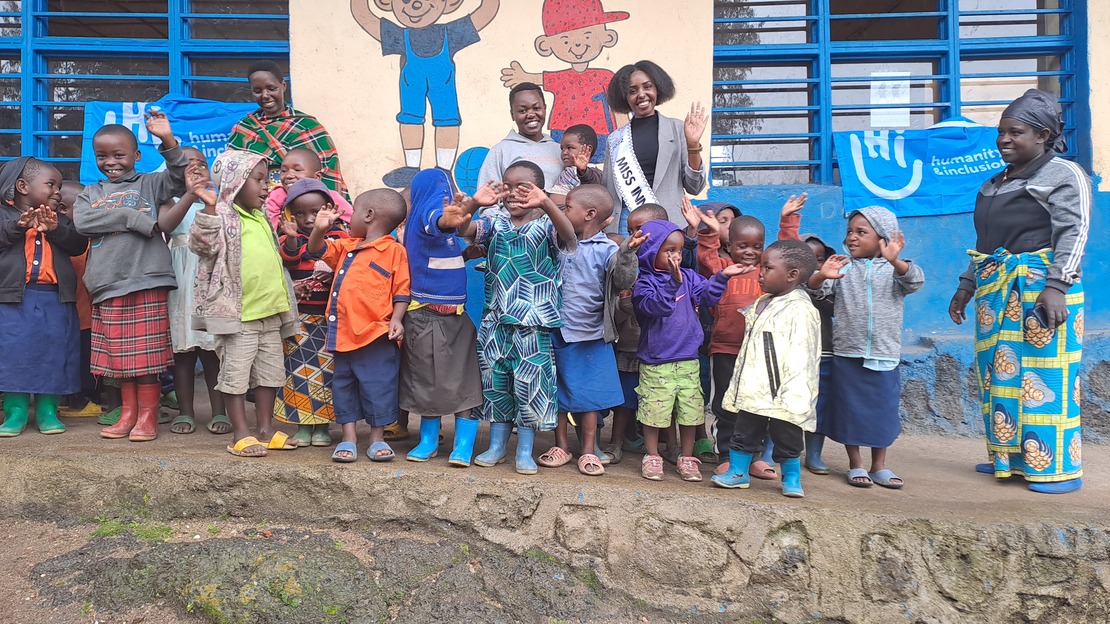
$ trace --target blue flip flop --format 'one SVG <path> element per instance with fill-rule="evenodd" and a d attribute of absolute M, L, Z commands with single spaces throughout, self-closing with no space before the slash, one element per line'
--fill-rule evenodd
<path fill-rule="evenodd" d="M 367 455 L 370 460 L 376 462 L 387 462 L 394 459 L 395 455 L 389 444 L 383 441 L 381 441 L 372 443 L 367 451 Z M 380 455 L 376 454 L 381 450 L 387 450 L 390 452 L 386 455 Z"/>
<path fill-rule="evenodd" d="M 871 488 L 874 482 L 865 469 L 861 468 L 850 468 L 847 477 L 850 486 L 862 488 Z M 857 481 L 854 479 L 867 479 L 866 483 L 862 481 Z"/>
<path fill-rule="evenodd" d="M 900 489 L 904 486 L 904 482 L 892 471 L 888 469 L 884 469 L 868 475 L 875 484 L 890 489 Z M 896 484 L 894 480 L 900 481 Z"/>
<path fill-rule="evenodd" d="M 357 445 L 352 442 L 340 442 L 336 447 L 331 457 L 332 461 L 339 463 L 352 463 L 357 460 L 358 452 Z M 340 453 L 342 452 L 347 452 L 351 453 L 351 457 L 341 456 Z"/>

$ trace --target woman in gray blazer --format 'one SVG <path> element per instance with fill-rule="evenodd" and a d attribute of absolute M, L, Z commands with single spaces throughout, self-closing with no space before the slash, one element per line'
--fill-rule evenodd
<path fill-rule="evenodd" d="M 702 156 L 701 140 L 710 114 L 699 102 L 693 103 L 684 121 L 667 117 L 656 111 L 655 106 L 674 98 L 675 86 L 669 75 L 652 61 L 642 60 L 617 70 L 608 87 L 607 100 L 612 111 L 632 115 L 631 122 L 611 135 L 608 144 L 604 181 L 619 209 L 619 219 L 609 229 L 627 235 L 627 219 L 630 211 L 646 203 L 658 203 L 666 209 L 671 220 L 681 225 L 686 222 L 680 210 L 685 193 L 698 194 L 704 189 L 707 179 L 707 168 Z"/>

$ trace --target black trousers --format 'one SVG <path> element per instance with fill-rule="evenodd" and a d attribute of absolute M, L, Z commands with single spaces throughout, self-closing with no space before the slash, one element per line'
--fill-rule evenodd
<path fill-rule="evenodd" d="M 772 455 L 774 462 L 779 463 L 787 459 L 799 458 L 804 448 L 804 432 L 799 426 L 788 422 L 742 411 L 736 415 L 731 439 L 730 448 L 739 452 L 757 454 L 761 452 L 765 437 L 769 434 L 774 446 Z"/>
<path fill-rule="evenodd" d="M 716 438 L 717 447 L 723 454 L 729 446 L 733 433 L 733 429 L 737 414 L 722 407 L 722 402 L 732 378 L 737 357 L 736 355 L 719 353 L 711 355 L 711 371 L 713 386 L 711 409 L 717 423 Z"/>

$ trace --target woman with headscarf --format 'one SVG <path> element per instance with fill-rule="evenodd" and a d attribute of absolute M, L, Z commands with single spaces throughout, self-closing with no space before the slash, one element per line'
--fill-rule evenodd
<path fill-rule="evenodd" d="M 247 73 L 252 95 L 260 108 L 237 123 L 228 142 L 228 148 L 247 151 L 264 156 L 268 160 L 269 187 L 280 185 L 281 167 L 285 154 L 297 147 L 308 148 L 317 154 L 323 166 L 321 180 L 328 188 L 341 194 L 349 200 L 348 192 L 341 173 L 337 150 L 325 127 L 314 117 L 295 109 L 286 102 L 288 86 L 280 69 L 273 61 L 264 60 L 256 62 L 249 67 Z"/>
<path fill-rule="evenodd" d="M 949 313 L 955 324 L 963 323 L 967 303 L 974 297 L 978 379 L 990 461 L 975 468 L 1002 480 L 1013 475 L 1023 476 L 1032 492 L 1063 493 L 1079 490 L 1082 480 L 1079 371 L 1084 328 L 1084 300 L 1079 270 L 1089 231 L 1092 188 L 1082 167 L 1057 155 L 1066 148 L 1061 136 L 1062 124 L 1055 95 L 1032 88 L 1005 108 L 998 126 L 997 147 L 1008 167 L 985 182 L 977 195 L 974 218 L 977 241 L 969 268 L 960 276 L 960 284 L 950 303 Z"/>

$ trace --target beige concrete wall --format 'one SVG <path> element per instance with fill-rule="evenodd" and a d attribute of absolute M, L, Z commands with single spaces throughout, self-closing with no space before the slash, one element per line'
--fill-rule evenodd
<path fill-rule="evenodd" d="M 1090 69 L 1090 79 L 1091 139 L 1093 151 L 1093 173 L 1102 178 L 1098 191 L 1110 192 L 1110 131 L 1110 74 L 1100 69 L 1110 58 L 1110 39 L 1106 34 L 1110 28 L 1110 2 L 1089 2 L 1087 6 L 1088 16 L 1088 61 Z"/>
<path fill-rule="evenodd" d="M 398 86 L 400 57 L 383 55 L 381 45 L 361 28 L 352 16 L 348 0 L 290 0 L 291 69 L 295 107 L 321 119 L 338 145 L 344 175 L 353 192 L 381 186 L 383 174 L 404 164 L 396 116 L 399 110 Z M 676 80 L 678 97 L 659 108 L 666 115 L 683 118 L 693 100 L 710 103 L 712 90 L 712 3 L 708 0 L 603 0 L 604 11 L 628 11 L 630 18 L 607 24 L 618 36 L 617 44 L 603 50 L 589 67 L 613 69 L 646 57 L 660 64 Z M 544 33 L 541 21 L 542 0 L 502 0 L 495 19 L 480 32 L 481 41 L 454 54 L 461 117 L 460 152 L 472 146 L 492 146 L 515 127 L 509 114 L 508 90 L 501 81 L 502 70 L 517 60 L 525 70 L 535 73 L 568 69 L 569 64 L 552 56 L 542 57 L 536 50 L 535 39 Z M 423 167 L 434 166 L 434 135 L 429 111 L 425 127 Z M 438 21 L 447 22 L 477 10 L 482 0 L 462 0 L 462 6 Z M 394 17 L 368 2 L 375 15 Z M 546 93 L 549 112 L 552 97 Z M 708 128 L 703 143 L 708 144 Z"/>

